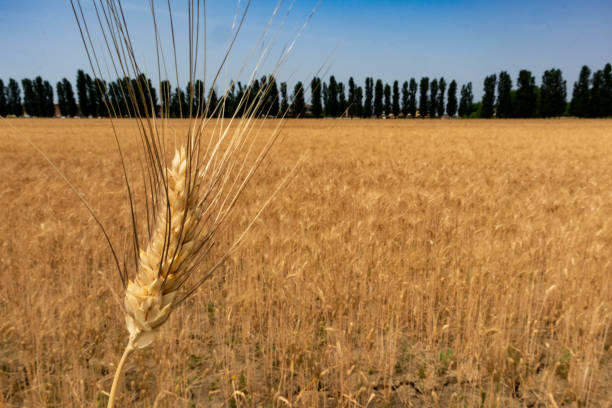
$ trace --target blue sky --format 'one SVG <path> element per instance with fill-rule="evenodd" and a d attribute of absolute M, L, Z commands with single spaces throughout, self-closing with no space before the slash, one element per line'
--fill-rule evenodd
<path fill-rule="evenodd" d="M 461 84 L 472 80 L 477 98 L 482 94 L 482 81 L 486 75 L 506 69 L 515 80 L 520 69 L 530 69 L 539 81 L 544 70 L 554 67 L 561 68 L 568 83 L 569 93 L 582 64 L 598 70 L 612 60 L 612 2 L 591 0 L 579 1 L 478 1 L 474 0 L 444 1 L 341 1 L 323 0 L 277 76 L 293 84 L 298 79 L 308 79 L 322 67 L 343 82 L 353 75 L 359 84 L 369 75 L 387 82 L 425 76 L 455 79 Z M 7 80 L 10 76 L 19 79 L 40 75 L 54 83 L 65 76 L 74 81 L 76 69 L 89 67 L 68 0 L 0 0 L 0 78 Z M 221 84 L 235 77 L 254 47 L 277 2 L 254 0 L 229 62 L 221 74 Z M 209 1 L 207 8 L 208 77 L 221 60 L 230 36 L 237 3 L 229 0 Z M 151 75 L 156 73 L 149 0 L 123 0 L 139 61 Z M 288 18 L 283 19 L 290 2 L 284 3 L 272 27 L 271 35 L 279 31 L 269 58 L 262 65 L 260 75 L 273 68 L 282 48 L 291 42 L 317 1 L 296 0 Z M 173 1 L 180 61 L 187 60 L 185 22 L 187 1 Z M 183 62 L 178 73 L 184 83 L 187 71 Z M 167 13 L 158 9 L 160 20 L 166 21 Z M 169 32 L 162 25 L 162 36 L 169 39 Z M 252 57 L 246 71 L 255 65 Z M 84 5 L 91 5 L 91 0 L 81 0 Z M 238 6 L 244 8 L 245 0 Z"/>

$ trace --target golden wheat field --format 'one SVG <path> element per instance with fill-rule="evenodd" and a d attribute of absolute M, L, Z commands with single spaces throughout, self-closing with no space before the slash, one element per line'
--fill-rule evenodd
<path fill-rule="evenodd" d="M 611 407 L 612 398 L 612 120 L 560 120 L 421 120 L 298 120 L 286 122 L 282 136 L 239 203 L 226 238 L 241 231 L 285 175 L 303 158 L 293 177 L 261 215 L 241 247 L 212 279 L 173 314 L 152 347 L 129 359 L 122 378 L 118 406 L 159 407 Z M 77 198 L 22 136 L 31 138 L 84 194 L 120 249 L 125 245 L 129 211 L 119 160 L 108 120 L 14 119 L 0 122 L 0 407 L 104 407 L 115 368 L 127 339 L 122 309 L 123 288 L 102 235 Z M 116 122 L 124 132 L 127 156 L 137 151 L 132 121 Z M 175 119 L 168 126 L 177 133 L 186 131 L 187 123 Z M 277 121 L 261 122 L 261 132 L 271 131 Z"/>

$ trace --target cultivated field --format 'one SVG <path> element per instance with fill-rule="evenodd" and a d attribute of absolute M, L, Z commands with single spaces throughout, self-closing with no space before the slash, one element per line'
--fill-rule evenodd
<path fill-rule="evenodd" d="M 303 120 L 287 122 L 282 138 L 240 202 L 226 240 L 238 233 L 303 154 L 307 156 L 292 179 L 266 210 L 242 246 L 221 271 L 173 315 L 152 347 L 128 360 L 118 406 L 163 407 L 431 407 L 612 406 L 612 121 L 573 120 L 491 121 L 420 120 L 396 121 Z M 0 406 L 102 407 L 127 336 L 121 308 L 123 289 L 100 231 L 77 199 L 37 153 L 2 120 L 0 125 Z M 109 122 L 101 120 L 11 120 L 13 125 L 37 143 L 84 193 L 120 248 L 127 241 L 128 205 Z M 119 121 L 124 138 L 137 138 L 129 121 Z M 172 121 L 170 127 L 185 132 L 186 122 Z M 135 154 L 136 142 L 127 143 L 127 156 Z M 264 133 L 277 123 L 263 122 Z"/>

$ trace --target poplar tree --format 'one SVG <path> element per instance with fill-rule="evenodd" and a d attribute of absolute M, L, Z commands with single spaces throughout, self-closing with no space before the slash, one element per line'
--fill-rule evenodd
<path fill-rule="evenodd" d="M 419 111 L 421 117 L 426 117 L 428 110 L 428 99 L 429 81 L 429 77 L 423 77 L 420 82 L 420 86 Z"/>
<path fill-rule="evenodd" d="M 23 98 L 23 108 L 26 114 L 30 116 L 38 116 L 37 106 L 36 99 L 36 95 L 33 84 L 32 80 L 26 78 L 21 81 L 24 95 Z"/>
<path fill-rule="evenodd" d="M 379 78 L 376 82 L 374 93 L 374 115 L 377 117 L 381 117 L 383 109 L 384 109 L 383 102 L 383 97 L 384 89 L 382 81 Z"/>
<path fill-rule="evenodd" d="M 1 78 L 0 81 L 0 116 L 4 117 L 7 116 L 8 112 L 7 98 L 8 90 L 5 86 Z"/>
<path fill-rule="evenodd" d="M 10 78 L 8 83 L 7 100 L 7 114 L 10 115 L 20 116 L 23 115 L 23 109 L 21 95 L 21 91 L 18 83 L 14 78 Z"/>
<path fill-rule="evenodd" d="M 194 102 L 196 114 L 201 115 L 203 114 L 206 106 L 206 99 L 205 94 L 206 92 L 204 83 L 201 79 L 197 79 L 194 84 Z M 160 98 L 162 98 L 160 105 L 161 109 L 163 109 L 164 103 L 163 99 L 165 95 L 163 89 L 164 86 L 162 81 L 162 85 L 160 85 Z M 165 85 L 169 91 L 169 85 Z M 234 103 L 234 112 L 236 107 Z"/>
<path fill-rule="evenodd" d="M 69 80 L 63 77 L 62 82 L 64 95 L 66 107 L 67 115 L 71 117 L 76 116 L 77 112 L 76 102 L 74 92 L 71 84 Z"/>
<path fill-rule="evenodd" d="M 435 118 L 437 115 L 438 88 L 438 83 L 437 79 L 433 79 L 431 82 L 430 87 L 430 93 L 428 113 L 430 117 Z"/>
<path fill-rule="evenodd" d="M 389 84 L 385 84 L 384 87 L 384 106 L 383 110 L 385 115 L 388 117 L 391 112 L 391 88 Z"/>
<path fill-rule="evenodd" d="M 589 106 L 589 85 L 591 73 L 589 67 L 585 65 L 582 68 L 580 72 L 578 81 L 574 85 L 572 99 L 570 107 L 570 111 L 573 116 L 584 117 L 588 116 Z"/>
<path fill-rule="evenodd" d="M 551 69 L 546 71 L 545 71 L 542 77 L 542 83 L 540 91 L 540 112 L 543 117 L 551 117 L 560 116 L 565 112 L 567 92 L 566 89 L 566 81 L 563 79 L 561 69 Z"/>
<path fill-rule="evenodd" d="M 86 117 L 90 115 L 88 96 L 88 86 L 85 74 L 83 70 L 77 70 L 77 76 L 76 83 L 78 100 L 80 109 L 81 115 Z"/>
<path fill-rule="evenodd" d="M 322 92 L 321 86 L 321 82 L 320 78 L 316 77 L 311 80 L 311 113 L 314 118 L 320 118 L 322 115 L 321 90 Z"/>
<path fill-rule="evenodd" d="M 409 106 L 409 96 L 408 83 L 409 82 L 405 81 L 402 85 L 402 104 L 401 108 L 404 118 L 406 118 L 408 114 Z"/>
<path fill-rule="evenodd" d="M 287 115 L 288 113 L 288 106 L 289 108 L 287 89 L 287 83 L 283 81 L 280 85 L 280 92 L 281 98 L 280 111 L 281 115 Z"/>
<path fill-rule="evenodd" d="M 399 87 L 399 83 L 396 79 L 393 84 L 392 108 L 392 112 L 396 119 L 399 115 L 400 111 L 400 100 Z"/>
<path fill-rule="evenodd" d="M 445 78 L 441 77 L 438 83 L 439 89 L 437 104 L 437 112 L 439 117 L 440 117 L 444 116 L 445 108 L 445 101 L 446 83 Z"/>
<path fill-rule="evenodd" d="M 345 113 L 347 108 L 347 102 L 346 98 L 345 87 L 343 83 L 339 82 L 337 86 L 338 92 L 338 116 L 344 116 Z"/>
<path fill-rule="evenodd" d="M 34 101 L 34 110 L 32 115 L 40 117 L 44 117 L 47 116 L 46 101 L 46 87 L 44 82 L 41 76 L 37 76 L 33 81 Z"/>
<path fill-rule="evenodd" d="M 604 76 L 602 70 L 594 71 L 590 93 L 588 115 L 590 117 L 601 117 L 605 115 L 604 98 Z"/>
<path fill-rule="evenodd" d="M 453 79 L 449 85 L 448 92 L 448 100 L 446 108 L 446 112 L 450 117 L 454 117 L 457 111 L 458 104 L 457 101 L 457 82 Z"/>
<path fill-rule="evenodd" d="M 355 116 L 358 117 L 362 117 L 363 115 L 363 88 L 359 86 L 359 87 L 356 88 L 354 101 L 353 103 L 355 107 Z"/>
<path fill-rule="evenodd" d="M 356 100 L 356 92 L 355 83 L 353 77 L 350 77 L 348 83 L 348 98 L 347 102 L 349 106 L 349 116 L 352 117 L 357 116 L 357 108 L 355 98 Z"/>
<path fill-rule="evenodd" d="M 510 76 L 505 70 L 499 73 L 499 78 L 497 88 L 497 96 L 496 111 L 497 117 L 502 118 L 509 118 L 513 116 L 512 99 L 512 80 Z"/>
<path fill-rule="evenodd" d="M 209 109 L 208 114 L 212 117 L 218 117 L 220 113 L 218 109 L 217 109 L 219 102 L 219 100 L 215 89 L 211 88 L 209 92 L 208 102 L 209 106 Z"/>
<path fill-rule="evenodd" d="M 279 93 L 277 84 L 274 76 L 270 75 L 267 82 L 268 90 L 266 97 L 267 101 L 266 111 L 265 113 L 272 116 L 277 117 L 279 112 L 280 107 L 279 100 Z"/>
<path fill-rule="evenodd" d="M 336 117 L 338 114 L 338 92 L 337 83 L 334 76 L 332 75 L 329 80 L 327 88 L 327 97 L 323 99 L 325 99 L 325 112 L 326 116 Z"/>
<path fill-rule="evenodd" d="M 186 106 L 185 95 L 182 89 L 177 86 L 171 96 L 171 102 L 170 107 L 171 117 L 176 118 L 182 118 L 186 113 L 183 108 Z M 208 114 L 211 115 L 214 107 L 211 103 L 206 109 L 209 109 Z"/>
<path fill-rule="evenodd" d="M 302 117 L 304 113 L 305 108 L 305 104 L 303 84 L 301 82 L 297 82 L 296 86 L 295 84 L 292 100 L 292 104 L 291 109 L 295 117 Z"/>
<path fill-rule="evenodd" d="M 364 118 L 370 118 L 373 114 L 373 103 L 374 83 L 372 77 L 367 77 L 365 80 L 365 90 L 364 113 Z"/>
<path fill-rule="evenodd" d="M 612 116 L 612 65 L 609 63 L 607 63 L 604 68 L 603 72 L 604 88 L 604 97 L 603 101 L 604 105 L 604 116 Z"/>
<path fill-rule="evenodd" d="M 87 91 L 87 99 L 89 115 L 96 117 L 100 116 L 98 101 L 98 91 L 96 85 L 94 81 L 89 74 L 85 74 L 85 80 Z"/>
<path fill-rule="evenodd" d="M 460 100 L 459 104 L 458 113 L 460 117 L 469 117 L 473 111 L 473 100 L 472 83 L 470 82 L 462 86 Z"/>
<path fill-rule="evenodd" d="M 536 88 L 535 83 L 535 79 L 529 70 L 521 70 L 517 81 L 516 102 L 515 109 L 516 117 L 523 118 L 531 118 L 536 116 L 537 100 Z"/>
<path fill-rule="evenodd" d="M 61 81 L 56 84 L 56 92 L 58 100 L 58 106 L 60 113 L 60 115 L 64 116 L 68 116 L 68 112 L 64 87 L 63 83 Z"/>
<path fill-rule="evenodd" d="M 411 78 L 410 80 L 408 98 L 408 112 L 411 116 L 412 118 L 416 118 L 417 104 L 416 98 L 417 92 L 417 83 L 415 79 Z"/>
<path fill-rule="evenodd" d="M 484 92 L 482 101 L 481 118 L 489 118 L 493 117 L 494 113 L 495 94 L 496 80 L 496 74 L 488 75 L 484 80 Z"/>
<path fill-rule="evenodd" d="M 160 95 L 161 117 L 173 117 L 174 112 L 172 108 L 172 95 L 171 84 L 169 80 L 165 80 L 160 82 Z M 200 100 L 201 106 L 199 108 L 202 113 L 204 110 L 203 100 Z M 196 84 L 196 89 L 198 89 L 197 86 Z"/>
<path fill-rule="evenodd" d="M 55 117 L 55 109 L 53 93 L 53 86 L 47 81 L 43 81 L 44 89 L 44 105 L 43 116 L 48 117 Z"/>

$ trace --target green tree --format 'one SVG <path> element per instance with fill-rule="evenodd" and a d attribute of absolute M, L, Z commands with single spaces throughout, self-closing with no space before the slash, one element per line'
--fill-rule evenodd
<path fill-rule="evenodd" d="M 366 77 L 365 82 L 365 91 L 364 114 L 364 118 L 370 118 L 373 114 L 373 105 L 374 83 L 372 77 Z"/>
<path fill-rule="evenodd" d="M 297 117 L 301 117 L 304 115 L 305 107 L 305 102 L 303 85 L 301 82 L 297 82 L 294 89 L 292 100 L 291 111 L 293 112 L 293 116 Z"/>
<path fill-rule="evenodd" d="M 281 115 L 288 115 L 289 113 L 288 111 L 289 105 L 288 101 L 287 84 L 286 82 L 282 82 L 280 85 L 280 90 L 281 100 L 280 109 Z"/>
<path fill-rule="evenodd" d="M 497 101 L 496 110 L 497 117 L 502 118 L 508 118 L 513 116 L 512 99 L 512 80 L 510 76 L 506 71 L 502 71 L 499 75 L 499 79 L 497 87 Z"/>
<path fill-rule="evenodd" d="M 21 91 L 18 83 L 14 78 L 10 78 L 8 83 L 7 100 L 7 110 L 8 115 L 12 115 L 19 116 L 23 115 L 23 109 L 21 95 Z"/>
<path fill-rule="evenodd" d="M 185 94 L 187 103 L 186 116 L 191 117 L 196 113 L 197 107 L 196 94 L 195 83 L 191 81 L 188 81 L 185 90 Z M 147 91 L 143 87 L 142 91 L 144 100 L 139 103 L 142 112 L 148 104 L 146 96 Z M 143 85 L 147 84 L 146 83 L 146 78 L 144 82 Z"/>
<path fill-rule="evenodd" d="M 445 101 L 446 83 L 445 78 L 441 77 L 438 83 L 439 89 L 438 97 L 436 105 L 437 107 L 437 113 L 439 117 L 440 117 L 444 116 L 445 108 Z"/>
<path fill-rule="evenodd" d="M 415 79 L 411 77 L 409 86 L 408 105 L 408 112 L 411 116 L 412 118 L 416 118 L 417 104 L 416 100 L 417 90 L 417 83 Z"/>
<path fill-rule="evenodd" d="M 457 83 L 453 79 L 449 85 L 448 92 L 448 100 L 446 108 L 446 112 L 450 117 L 454 117 L 457 111 L 458 104 L 457 101 Z"/>
<path fill-rule="evenodd" d="M 172 90 L 170 81 L 164 79 L 160 84 L 160 94 L 161 116 L 162 118 L 173 117 L 174 112 L 172 102 Z M 200 112 L 203 112 L 204 109 L 203 100 L 200 101 L 201 106 L 199 108 Z M 196 87 L 197 90 L 197 84 Z"/>
<path fill-rule="evenodd" d="M 334 76 L 332 75 L 329 80 L 327 87 L 327 94 L 324 98 L 325 102 L 325 115 L 332 117 L 338 117 L 338 90 L 337 83 Z"/>
<path fill-rule="evenodd" d="M 430 91 L 429 106 L 428 113 L 430 117 L 435 118 L 437 115 L 438 107 L 437 109 L 438 96 L 438 92 L 439 88 L 437 79 L 433 79 L 431 82 L 430 87 Z"/>
<path fill-rule="evenodd" d="M 470 82 L 467 84 L 462 86 L 461 91 L 460 100 L 458 109 L 458 113 L 460 117 L 468 117 L 472 114 L 473 110 L 473 98 L 472 83 Z"/>
<path fill-rule="evenodd" d="M 152 117 L 157 110 L 157 95 L 150 80 L 144 74 L 140 74 L 129 82 L 131 89 L 130 94 L 134 96 L 130 100 L 132 110 L 141 117 Z M 106 83 L 98 78 L 94 78 L 90 83 L 90 92 L 88 96 L 91 103 L 91 109 L 93 116 L 107 116 L 107 110 L 104 102 L 106 93 Z M 183 93 L 183 104 L 181 107 L 183 116 L 189 115 L 190 111 L 195 109 L 194 104 L 194 83 L 188 82 Z"/>
<path fill-rule="evenodd" d="M 338 92 L 338 115 L 344 116 L 348 107 L 346 98 L 345 87 L 343 83 L 339 82 L 337 86 Z"/>
<path fill-rule="evenodd" d="M 236 114 L 237 106 L 238 108 L 238 103 L 236 91 L 236 84 L 232 81 L 229 87 L 226 92 L 225 97 L 225 110 L 224 108 L 226 118 L 232 118 Z M 279 107 L 280 110 L 280 104 Z"/>
<path fill-rule="evenodd" d="M 46 107 L 46 89 L 45 84 L 41 76 L 37 76 L 33 81 L 34 97 L 34 110 L 32 115 L 39 117 L 43 117 L 47 116 Z"/>
<path fill-rule="evenodd" d="M 204 82 L 200 79 L 197 79 L 194 84 L 194 96 L 195 114 L 200 118 L 203 114 L 205 109 L 206 103 L 206 91 Z M 163 81 L 161 86 L 160 84 L 160 98 L 162 98 L 160 104 L 162 108 L 164 105 L 164 98 L 170 98 L 170 85 L 163 85 Z M 236 102 L 234 102 L 232 113 L 237 109 Z M 163 87 L 167 87 L 167 94 L 164 94 Z"/>
<path fill-rule="evenodd" d="M 609 63 L 607 63 L 604 68 L 603 73 L 604 86 L 603 93 L 604 116 L 612 116 L 612 65 Z"/>
<path fill-rule="evenodd" d="M 129 108 L 127 96 L 127 84 L 129 84 L 129 80 L 126 78 L 118 78 L 115 82 L 111 82 L 109 86 L 109 101 L 111 110 L 113 115 L 117 117 L 121 117 L 130 116 L 131 109 Z"/>
<path fill-rule="evenodd" d="M 77 93 L 81 115 L 86 117 L 90 115 L 90 109 L 89 111 L 90 104 L 88 100 L 88 85 L 87 80 L 85 74 L 83 70 L 78 70 L 77 73 L 76 85 L 77 89 Z"/>
<path fill-rule="evenodd" d="M 409 109 L 409 94 L 408 83 L 409 82 L 405 81 L 402 85 L 402 101 L 401 110 L 404 117 L 405 118 L 407 117 Z"/>
<path fill-rule="evenodd" d="M 52 85 L 48 81 L 44 81 L 44 117 L 55 117 L 55 109 L 53 89 Z"/>
<path fill-rule="evenodd" d="M 24 95 L 23 100 L 23 107 L 26 114 L 30 116 L 38 116 L 37 98 L 36 94 L 32 80 L 26 78 L 21 81 Z"/>
<path fill-rule="evenodd" d="M 583 117 L 587 117 L 589 113 L 590 95 L 589 83 L 590 83 L 591 70 L 586 65 L 581 68 L 578 81 L 574 85 L 573 94 L 569 112 L 574 116 Z"/>
<path fill-rule="evenodd" d="M 98 90 L 95 81 L 91 78 L 89 74 L 85 74 L 85 79 L 87 90 L 87 94 L 88 110 L 90 115 L 94 117 L 100 116 L 100 108 L 98 98 Z"/>
<path fill-rule="evenodd" d="M 259 80 L 255 79 L 250 86 L 249 99 L 248 97 L 249 114 L 257 116 L 261 115 L 262 91 L 263 87 L 260 84 Z"/>
<path fill-rule="evenodd" d="M 235 117 L 242 117 L 244 112 L 245 92 L 245 88 L 241 82 L 242 81 L 237 81 L 237 89 L 236 94 L 234 98 L 235 104 Z M 289 114 L 288 109 L 289 108 L 287 105 L 287 110 L 284 111 L 287 115 Z"/>
<path fill-rule="evenodd" d="M 355 116 L 357 117 L 361 117 L 364 115 L 363 112 L 363 88 L 359 86 L 355 90 L 355 95 L 353 105 L 355 108 Z"/>
<path fill-rule="evenodd" d="M 279 93 L 277 84 L 274 76 L 270 75 L 267 79 L 266 83 L 265 100 L 265 109 L 264 114 L 270 116 L 277 117 L 279 112 L 280 107 L 279 100 Z"/>
<path fill-rule="evenodd" d="M 389 84 L 385 84 L 383 93 L 384 95 L 384 106 L 383 110 L 385 115 L 388 117 L 391 112 L 391 88 Z"/>
<path fill-rule="evenodd" d="M 210 89 L 209 94 L 208 101 L 209 109 L 208 114 L 212 117 L 218 117 L 220 113 L 219 108 L 218 110 L 219 100 L 215 89 L 214 87 Z"/>
<path fill-rule="evenodd" d="M 183 118 L 185 114 L 184 108 L 187 104 L 186 99 L 184 92 L 181 88 L 177 86 L 171 96 L 170 112 L 170 116 L 174 118 Z M 206 107 L 208 110 L 207 114 L 209 115 L 212 114 L 213 107 L 217 104 L 214 105 L 210 104 Z"/>
<path fill-rule="evenodd" d="M 384 109 L 383 101 L 383 97 L 384 89 L 382 81 L 378 79 L 375 86 L 374 93 L 374 115 L 377 117 L 381 117 L 383 109 Z"/>
<path fill-rule="evenodd" d="M 70 82 L 67 78 L 63 78 L 62 81 L 63 88 L 66 106 L 67 114 L 68 116 L 72 117 L 76 116 L 77 112 L 76 102 L 74 92 L 72 86 Z"/>
<path fill-rule="evenodd" d="M 320 78 L 316 77 L 311 80 L 311 113 L 314 118 L 320 118 L 323 112 L 321 100 L 321 82 Z"/>
<path fill-rule="evenodd" d="M 0 81 L 0 116 L 4 117 L 7 116 L 8 110 L 7 100 L 8 90 L 5 86 L 1 78 Z"/>
<path fill-rule="evenodd" d="M 521 118 L 531 118 L 536 116 L 537 102 L 537 93 L 535 83 L 535 79 L 529 70 L 521 70 L 517 80 L 517 84 L 515 110 L 515 116 Z"/>
<path fill-rule="evenodd" d="M 420 85 L 419 89 L 420 93 L 419 104 L 419 112 L 421 117 L 426 117 L 428 110 L 429 103 L 428 99 L 429 83 L 429 77 L 423 77 L 420 81 Z"/>
<path fill-rule="evenodd" d="M 352 117 L 358 116 L 357 113 L 357 105 L 355 100 L 356 98 L 356 90 L 355 83 L 353 77 L 350 77 L 348 83 L 348 100 L 347 102 L 349 106 L 349 116 Z"/>
<path fill-rule="evenodd" d="M 591 117 L 600 117 L 605 116 L 604 95 L 605 90 L 604 79 L 604 75 L 602 70 L 599 70 L 593 73 L 592 84 L 590 92 L 589 109 L 588 115 Z"/>
<path fill-rule="evenodd" d="M 560 69 L 552 69 L 545 71 L 542 77 L 542 83 L 540 91 L 540 112 L 543 117 L 551 117 L 560 116 L 564 113 L 566 106 L 566 99 L 567 95 L 566 86 L 566 82 L 563 78 L 562 73 Z"/>
<path fill-rule="evenodd" d="M 58 107 L 61 115 L 64 116 L 69 116 L 68 111 L 66 96 L 64 88 L 64 85 L 62 81 L 58 81 L 56 85 L 56 91 L 58 102 Z"/>
<path fill-rule="evenodd" d="M 392 107 L 392 111 L 393 115 L 397 118 L 399 116 L 400 110 L 400 98 L 399 87 L 399 83 L 396 79 L 393 84 L 393 88 Z"/>
<path fill-rule="evenodd" d="M 497 75 L 493 74 L 486 77 L 484 81 L 484 92 L 482 102 L 482 107 L 480 117 L 483 118 L 489 118 L 493 117 L 494 113 L 495 94 L 496 80 L 496 76 Z"/>

